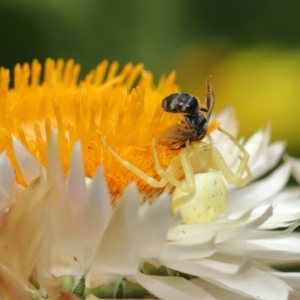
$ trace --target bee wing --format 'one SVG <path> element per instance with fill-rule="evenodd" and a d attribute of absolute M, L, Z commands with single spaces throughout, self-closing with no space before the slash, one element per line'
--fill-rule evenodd
<path fill-rule="evenodd" d="M 183 144 L 188 140 L 195 140 L 197 137 L 195 133 L 189 129 L 182 126 L 177 125 L 173 125 L 165 130 L 162 134 L 158 139 L 158 144 L 165 146 L 171 146 L 175 144 Z"/>

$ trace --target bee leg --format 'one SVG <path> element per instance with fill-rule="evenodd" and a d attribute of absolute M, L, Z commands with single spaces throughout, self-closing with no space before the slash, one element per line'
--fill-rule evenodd
<path fill-rule="evenodd" d="M 150 185 L 153 187 L 158 188 L 162 188 L 167 185 L 167 181 L 163 178 L 159 181 L 150 176 L 129 162 L 125 160 L 120 156 L 106 143 L 105 138 L 101 135 L 100 134 L 100 138 L 102 142 L 105 147 L 114 158 L 122 165 L 137 176 L 139 177 L 145 181 Z"/>
<path fill-rule="evenodd" d="M 184 149 L 176 156 L 172 159 L 166 171 L 162 168 L 159 161 L 157 152 L 155 146 L 155 138 L 153 135 L 152 142 L 152 152 L 153 152 L 155 168 L 158 174 L 169 183 L 183 191 L 188 193 L 195 191 L 195 184 L 194 173 L 190 162 L 188 158 L 189 150 L 190 152 L 190 147 Z M 186 182 L 178 180 L 183 176 L 181 175 L 185 175 Z"/>
<path fill-rule="evenodd" d="M 230 139 L 240 150 L 243 154 L 243 156 L 240 161 L 240 163 L 236 172 L 237 173 L 233 173 L 232 171 L 226 163 L 220 152 L 214 147 L 212 147 L 212 156 L 214 161 L 228 182 L 235 185 L 239 186 L 243 186 L 249 182 L 252 178 L 252 175 L 248 165 L 249 157 L 249 155 L 243 145 L 239 143 L 239 141 L 233 136 L 226 131 L 221 128 L 218 128 L 218 130 L 230 138 Z M 244 173 L 246 173 L 246 177 L 243 177 Z"/>
<path fill-rule="evenodd" d="M 180 150 L 181 148 L 185 148 L 186 147 L 185 143 L 176 143 L 172 145 L 172 147 L 171 145 L 169 149 L 172 150 Z"/>

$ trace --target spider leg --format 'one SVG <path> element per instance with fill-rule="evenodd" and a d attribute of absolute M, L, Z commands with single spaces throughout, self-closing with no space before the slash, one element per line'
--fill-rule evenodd
<path fill-rule="evenodd" d="M 223 174 L 226 179 L 229 183 L 234 184 L 238 186 L 243 186 L 249 182 L 252 178 L 252 175 L 248 165 L 249 157 L 249 155 L 243 146 L 238 141 L 236 138 L 226 131 L 219 127 L 218 130 L 227 136 L 240 150 L 243 154 L 243 158 L 240 158 L 240 163 L 238 167 L 237 172 L 234 174 L 228 166 L 225 161 L 220 152 L 214 147 L 212 147 L 213 155 L 214 162 L 215 162 L 220 170 Z M 247 174 L 244 178 L 243 176 L 244 172 Z"/>
<path fill-rule="evenodd" d="M 195 191 L 195 185 L 194 172 L 191 164 L 188 158 L 189 151 L 191 151 L 190 146 L 181 150 L 179 154 L 172 159 L 166 171 L 161 167 L 158 156 L 155 146 L 155 138 L 153 135 L 152 140 L 152 150 L 154 158 L 154 162 L 155 168 L 157 172 L 161 177 L 174 186 L 180 189 L 181 191 L 189 193 Z M 180 163 L 183 170 L 186 180 L 186 182 L 179 181 L 178 179 L 183 175 L 180 167 L 179 169 Z"/>
<path fill-rule="evenodd" d="M 150 176 L 129 162 L 121 158 L 121 156 L 116 153 L 106 142 L 104 137 L 100 134 L 100 138 L 102 142 L 105 147 L 109 152 L 120 164 L 139 177 L 145 181 L 150 185 L 153 187 L 158 188 L 162 188 L 167 184 L 167 180 L 163 178 L 159 181 Z"/>
<path fill-rule="evenodd" d="M 229 133 L 223 129 L 219 127 L 219 131 L 228 136 L 233 143 L 240 149 L 243 154 L 243 157 L 241 158 L 241 162 L 237 172 L 241 174 L 242 177 L 244 171 L 245 173 L 246 171 L 246 175 L 245 177 L 241 179 L 241 183 L 244 185 L 248 183 L 248 182 L 252 180 L 252 176 L 248 163 L 250 156 L 246 150 L 240 142 L 233 136 Z"/>

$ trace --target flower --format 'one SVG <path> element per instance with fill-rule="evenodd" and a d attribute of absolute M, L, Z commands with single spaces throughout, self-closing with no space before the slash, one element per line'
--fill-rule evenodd
<path fill-rule="evenodd" d="M 174 82 L 174 73 L 161 79 L 157 87 L 153 85 L 151 73 L 144 71 L 142 65 L 134 67 L 128 63 L 117 76 L 117 64 L 102 63 L 78 85 L 79 66 L 69 62 L 46 60 L 43 84 L 39 83 L 41 67 L 35 60 L 30 68 L 27 64 L 15 68 L 14 89 L 9 89 L 9 72 L 4 69 L 0 69 L 0 93 L 1 109 L 0 146 L 2 152 L 0 156 L 0 295 L 5 299 L 72 299 L 119 298 L 208 299 L 284 299 L 300 288 L 294 278 L 300 278 L 298 273 L 285 273 L 273 270 L 272 265 L 299 262 L 299 235 L 292 232 L 300 218 L 299 199 L 299 187 L 292 189 L 284 187 L 292 170 L 299 173 L 298 163 L 290 158 L 264 179 L 259 177 L 277 164 L 284 150 L 284 142 L 270 143 L 270 126 L 257 132 L 244 145 L 250 155 L 249 165 L 255 181 L 242 188 L 226 183 L 226 172 L 213 174 L 225 181 L 228 195 L 227 208 L 219 211 L 213 220 L 200 224 L 183 224 L 181 214 L 172 214 L 170 197 L 175 197 L 172 189 L 155 188 L 147 183 L 158 178 L 152 156 L 157 153 L 162 168 L 161 173 L 181 157 L 184 150 L 172 151 L 158 145 L 156 153 L 152 151 L 153 135 L 158 135 L 181 116 L 162 113 L 159 107 L 162 97 L 178 90 Z M 230 169 L 235 171 L 240 164 L 239 152 L 228 137 L 221 132 L 213 131 L 213 147 L 219 150 Z M 237 122 L 231 109 L 226 109 L 212 120 L 232 135 L 237 137 Z M 132 162 L 140 172 L 132 173 L 126 161 Z M 140 177 L 135 174 L 148 174 L 146 181 Z M 30 105 L 30 110 L 24 114 L 24 105 Z M 197 190 L 199 175 L 194 174 Z M 130 89 L 136 80 L 139 85 L 134 89 Z M 113 153 L 122 158 L 121 165 Z M 207 169 L 200 180 L 206 180 Z M 285 230 L 269 230 L 286 226 Z M 180 168 L 177 174 L 184 174 Z"/>

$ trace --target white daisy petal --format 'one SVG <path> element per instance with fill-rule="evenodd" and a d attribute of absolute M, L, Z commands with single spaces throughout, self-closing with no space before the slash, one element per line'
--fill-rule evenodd
<path fill-rule="evenodd" d="M 166 259 L 160 258 L 159 261 L 161 264 L 166 266 L 177 271 L 196 276 L 200 277 L 211 278 L 228 278 L 232 277 L 236 278 L 246 273 L 251 267 L 251 261 L 247 256 L 239 265 L 229 264 L 216 261 L 208 259 L 202 259 L 198 261 L 186 260 L 171 259 Z"/>
<path fill-rule="evenodd" d="M 267 206 L 263 207 L 256 208 L 259 209 L 260 213 L 255 213 L 255 209 L 253 210 L 251 215 L 250 215 L 248 220 L 243 223 L 238 224 L 237 222 L 235 226 L 224 226 L 224 228 L 220 228 L 217 233 L 218 233 L 216 239 L 216 243 L 220 243 L 239 236 L 244 234 L 247 230 L 251 230 L 256 228 L 258 227 L 269 219 L 273 212 L 273 208 L 270 206 Z"/>
<path fill-rule="evenodd" d="M 27 290 L 23 287 L 23 285 L 14 273 L 4 265 L 0 263 L 0 299 L 7 299 L 11 300 L 15 299 L 22 300 L 28 300 L 32 299 L 29 294 Z M 4 298 L 1 297 L 3 296 Z"/>
<path fill-rule="evenodd" d="M 78 215 L 78 220 L 82 238 L 88 245 L 96 247 L 101 239 L 106 229 L 111 218 L 112 212 L 111 204 L 110 200 L 110 196 L 103 173 L 103 167 L 99 167 L 94 176 L 89 188 L 87 198 L 82 207 Z"/>
<path fill-rule="evenodd" d="M 216 131 L 212 132 L 212 136 L 214 143 L 214 147 L 215 147 L 221 152 L 224 157 L 226 162 L 228 163 L 232 160 L 232 156 L 236 156 L 238 152 L 235 150 L 237 150 L 230 139 L 222 133 L 220 131 L 216 130 Z M 216 116 L 216 120 L 221 123 L 220 127 L 228 132 L 233 136 L 237 136 L 238 132 L 237 119 L 234 117 L 235 113 L 232 108 L 225 108 L 221 113 Z"/>
<path fill-rule="evenodd" d="M 15 191 L 15 175 L 14 170 L 6 154 L 6 152 L 4 152 L 0 154 L 0 210 L 1 210 L 15 202 L 15 196 L 16 198 Z"/>
<path fill-rule="evenodd" d="M 43 168 L 36 158 L 34 158 L 21 142 L 19 142 L 13 135 L 12 137 L 14 153 L 16 157 L 18 164 L 18 165 L 25 180 L 27 185 L 40 175 Z"/>
<path fill-rule="evenodd" d="M 258 230 L 254 230 L 249 232 L 245 232 L 243 235 L 243 238 L 248 240 L 267 239 L 272 238 L 276 238 L 289 235 L 291 233 L 299 226 L 300 222 L 296 222 L 288 227 L 284 230 L 279 231 L 273 230 L 274 231 Z"/>
<path fill-rule="evenodd" d="M 275 166 L 279 161 L 281 157 L 284 152 L 286 146 L 286 142 L 277 142 L 272 144 L 253 162 L 253 163 L 250 167 L 251 172 L 253 176 L 253 179 L 256 179 L 264 174 Z"/>
<path fill-rule="evenodd" d="M 293 200 L 296 199 L 300 199 L 300 187 L 298 186 L 287 186 L 289 187 L 285 187 L 285 189 L 281 191 L 281 192 L 274 196 L 274 198 L 273 198 L 277 206 L 280 202 L 281 201 L 287 201 L 291 199 Z"/>
<path fill-rule="evenodd" d="M 298 159 L 287 156 L 285 156 L 285 161 L 286 161 L 291 165 L 292 169 L 292 173 L 295 178 L 300 185 L 300 160 Z"/>
<path fill-rule="evenodd" d="M 130 184 L 127 188 L 118 203 L 118 205 L 113 214 L 96 252 L 91 270 L 96 269 L 98 272 L 106 274 L 120 274 L 129 275 L 137 273 L 139 260 L 138 255 L 138 240 L 137 236 L 139 223 L 138 216 L 139 197 L 137 188 L 134 184 Z"/>
<path fill-rule="evenodd" d="M 274 215 L 269 219 L 267 223 L 274 223 L 272 224 L 281 223 L 279 224 L 285 223 L 284 227 L 289 225 L 289 223 L 297 220 L 300 219 L 300 209 L 299 205 L 300 199 L 291 199 L 291 201 L 286 201 L 286 205 L 285 206 L 283 202 L 282 205 L 276 205 L 274 211 Z M 275 226 L 277 227 L 272 227 L 274 228 L 281 227 L 283 226 Z M 282 209 L 283 205 L 285 207 Z M 263 224 L 266 225 L 268 224 Z"/>
<path fill-rule="evenodd" d="M 148 290 L 157 297 L 161 299 L 168 300 L 183 300 L 181 299 L 189 300 L 193 300 L 197 299 L 202 300 L 214 300 L 215 298 L 208 294 L 203 290 L 199 287 L 181 277 L 177 277 L 153 276 L 149 276 L 139 273 L 134 276 L 134 278 L 137 282 Z"/>
<path fill-rule="evenodd" d="M 226 108 L 221 111 L 221 112 L 217 114 L 212 116 L 212 119 L 217 121 L 221 123 L 220 127 L 227 131 L 234 136 L 237 136 L 238 132 L 238 123 L 239 123 L 236 117 L 235 116 L 235 112 L 233 108 L 231 107 L 226 107 Z M 216 140 L 216 146 L 221 145 L 223 144 L 221 143 L 228 140 L 222 133 L 218 131 L 215 131 L 211 134 L 214 135 L 214 140 Z"/>
<path fill-rule="evenodd" d="M 255 134 L 250 137 L 244 145 L 245 148 L 250 156 L 249 163 L 250 167 L 252 165 L 255 160 L 259 157 L 259 155 L 261 152 L 264 145 L 265 136 L 265 132 L 262 130 L 258 130 Z"/>
<path fill-rule="evenodd" d="M 66 227 L 70 227 L 72 223 L 72 216 L 70 210 L 70 204 L 66 200 L 67 196 L 64 176 L 60 157 L 58 141 L 57 131 L 53 130 L 50 135 L 49 142 L 47 146 L 47 167 L 46 172 L 47 180 L 47 184 L 49 191 L 49 195 L 45 196 L 49 198 L 49 202 L 53 206 L 54 214 L 56 213 L 60 216 L 64 215 L 61 219 L 64 224 L 67 224 Z M 64 226 L 58 222 L 53 222 L 53 226 Z M 60 230 L 63 232 L 64 227 Z M 58 216 L 58 220 L 60 219 Z"/>
<path fill-rule="evenodd" d="M 47 151 L 47 181 L 49 186 L 51 187 L 51 185 L 55 185 L 57 190 L 61 195 L 65 192 L 64 179 L 59 151 L 58 140 L 57 131 L 53 130 L 50 135 Z"/>
<path fill-rule="evenodd" d="M 285 282 L 272 275 L 254 268 L 247 273 L 242 276 L 235 278 L 207 278 L 203 277 L 203 279 L 218 286 L 228 290 L 233 291 L 240 295 L 254 299 L 275 300 L 287 300 L 291 289 Z"/>
<path fill-rule="evenodd" d="M 226 290 L 210 283 L 203 280 L 199 278 L 193 278 L 195 279 L 191 279 L 191 282 L 202 288 L 204 290 L 219 300 L 249 300 L 249 297 L 244 297 L 238 294 L 236 294 L 232 291 Z"/>
<path fill-rule="evenodd" d="M 234 206 L 236 202 L 237 203 L 242 204 L 246 204 L 251 201 L 252 204 L 263 201 L 277 194 L 286 184 L 289 178 L 291 170 L 290 164 L 285 163 L 276 170 L 270 175 L 266 178 L 253 183 L 249 184 L 245 187 L 243 189 L 239 189 L 231 191 L 229 195 L 229 200 L 230 204 Z"/>
<path fill-rule="evenodd" d="M 230 224 L 229 228 L 237 227 L 249 221 L 252 213 L 252 209 L 247 210 L 249 211 L 244 212 L 233 219 L 229 221 L 229 216 L 225 214 L 225 218 L 219 219 L 209 223 L 203 224 L 186 224 L 178 226 L 178 227 L 170 232 L 169 231 L 168 240 L 171 241 L 183 240 L 189 242 L 189 239 L 196 242 L 197 241 L 201 243 L 206 240 L 211 239 L 216 235 L 216 232 L 218 232 L 222 229 L 224 229 L 224 226 Z"/>
<path fill-rule="evenodd" d="M 285 272 L 273 271 L 272 274 L 284 281 L 290 286 L 294 289 L 300 291 L 300 272 Z"/>
<path fill-rule="evenodd" d="M 199 239 L 188 239 L 170 243 L 168 243 L 167 247 L 161 258 L 167 257 L 170 258 L 185 259 L 189 259 L 202 258 L 210 256 L 215 253 L 216 249 L 215 241 L 215 237 L 213 236 L 208 239 L 205 238 L 203 242 L 199 241 Z"/>
<path fill-rule="evenodd" d="M 290 223 L 282 222 L 272 222 L 268 220 L 268 221 L 263 224 L 260 227 L 259 225 L 259 229 L 266 230 L 268 230 L 276 228 L 281 228 L 291 225 Z"/>
<path fill-rule="evenodd" d="M 182 213 L 179 211 L 171 217 L 169 225 L 169 231 L 172 231 L 173 230 L 182 223 L 183 219 Z"/>
<path fill-rule="evenodd" d="M 266 248 L 267 249 L 271 249 L 285 251 L 287 255 L 289 252 L 291 256 L 295 253 L 296 253 L 300 254 L 300 233 L 296 232 L 294 232 L 288 235 L 270 239 L 262 239 L 258 241 L 250 241 L 253 243 L 257 242 L 256 243 Z"/>
<path fill-rule="evenodd" d="M 272 261 L 277 264 L 288 261 L 292 262 L 298 259 L 300 254 L 299 242 L 299 238 L 297 238 L 298 244 L 296 246 L 291 243 L 296 241 L 288 240 L 290 238 L 282 238 L 278 239 L 272 239 L 252 241 L 234 240 L 228 241 L 219 245 L 218 248 L 218 253 L 241 256 L 249 255 L 254 258 L 264 259 L 270 263 Z"/>
<path fill-rule="evenodd" d="M 83 202 L 86 198 L 87 194 L 87 190 L 85 182 L 85 174 L 82 159 L 81 145 L 79 141 L 77 141 L 73 148 L 71 160 L 71 164 L 69 174 L 65 182 L 66 184 L 67 193 L 71 208 L 74 214 L 77 214 L 80 210 L 82 208 Z"/>
<path fill-rule="evenodd" d="M 151 258 L 155 257 L 160 256 L 166 246 L 166 242 L 167 234 L 169 227 L 171 213 L 170 202 L 169 197 L 167 193 L 163 193 L 152 205 L 151 204 L 141 217 L 139 227 L 139 241 L 138 245 L 139 249 L 139 256 L 142 258 Z"/>

